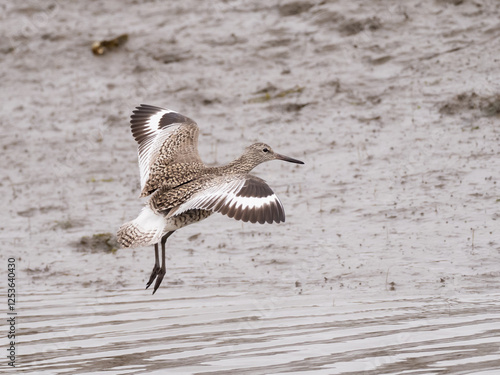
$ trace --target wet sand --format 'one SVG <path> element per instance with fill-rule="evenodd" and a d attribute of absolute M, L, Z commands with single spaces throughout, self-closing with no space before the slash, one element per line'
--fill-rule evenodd
<path fill-rule="evenodd" d="M 409 1 L 400 6 L 387 1 L 366 3 L 334 2 L 260 2 L 238 1 L 214 3 L 115 2 L 65 3 L 46 1 L 2 5 L 0 29 L 5 36 L 0 42 L 2 90 L 2 147 L 0 197 L 4 212 L 1 227 L 2 257 L 14 256 L 18 262 L 17 291 L 20 300 L 46 297 L 55 317 L 58 298 L 108 298 L 116 293 L 125 299 L 129 290 L 137 301 L 142 292 L 144 309 L 156 309 L 154 302 L 185 294 L 197 299 L 229 292 L 240 301 L 251 292 L 251 298 L 298 304 L 308 295 L 323 300 L 371 304 L 376 299 L 393 300 L 437 298 L 445 301 L 478 298 L 495 303 L 500 284 L 499 187 L 499 95 L 500 5 L 494 1 Z M 223 164 L 238 156 L 248 144 L 257 141 L 267 142 L 278 152 L 304 160 L 304 166 L 275 162 L 262 165 L 253 172 L 267 181 L 281 199 L 287 214 L 286 224 L 272 225 L 243 224 L 219 215 L 175 233 L 168 241 L 168 270 L 162 287 L 153 298 L 148 291 L 138 291 L 146 282 L 154 261 L 152 248 L 115 250 L 114 235 L 121 223 L 135 218 L 141 207 L 136 149 L 128 124 L 132 109 L 141 102 L 174 109 L 194 119 L 200 127 L 200 155 L 209 164 Z M 124 45 L 99 57 L 91 54 L 92 41 L 114 38 L 125 32 L 130 38 Z M 197 329 L 184 326 L 183 334 L 196 336 Z M 19 342 L 19 355 L 32 343 Z M 34 315 L 32 304 L 19 314 Z M 69 312 L 60 309 L 61 320 Z M 25 364 L 33 363 L 26 352 Z"/>

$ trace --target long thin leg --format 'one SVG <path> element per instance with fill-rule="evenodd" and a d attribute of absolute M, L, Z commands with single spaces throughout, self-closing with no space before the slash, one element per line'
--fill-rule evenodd
<path fill-rule="evenodd" d="M 160 270 L 158 271 L 153 293 L 154 294 L 162 282 L 163 278 L 166 273 L 166 266 L 165 249 L 165 245 L 167 240 L 170 235 L 174 233 L 174 231 L 171 231 L 164 235 L 161 240 L 162 254 L 162 264 Z"/>
<path fill-rule="evenodd" d="M 155 263 L 149 279 L 147 283 L 146 289 L 148 289 L 156 277 L 160 269 L 159 257 L 158 244 L 156 244 L 154 245 L 155 253 Z"/>

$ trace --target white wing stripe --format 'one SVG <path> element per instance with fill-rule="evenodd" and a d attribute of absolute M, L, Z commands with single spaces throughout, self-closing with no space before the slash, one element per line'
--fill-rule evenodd
<path fill-rule="evenodd" d="M 171 214 L 177 215 L 182 213 L 191 209 L 203 209 L 201 208 L 214 209 L 218 204 L 222 204 L 225 200 L 224 198 L 234 190 L 235 188 L 243 186 L 245 180 L 238 180 L 231 182 L 225 186 L 217 185 L 211 187 L 196 194 L 190 199 L 181 205 L 175 210 Z"/>
<path fill-rule="evenodd" d="M 164 114 L 170 113 L 173 111 L 169 110 L 163 110 L 159 112 L 150 117 L 147 123 L 148 128 L 154 132 L 157 132 L 159 128 L 159 125 L 160 121 Z"/>
<path fill-rule="evenodd" d="M 250 209 L 254 207 L 261 207 L 272 202 L 277 200 L 277 196 L 274 194 L 267 197 L 262 198 L 256 197 L 234 197 L 237 198 L 238 205 L 244 209 Z"/>
<path fill-rule="evenodd" d="M 215 209 L 219 205 L 230 207 L 230 206 L 235 205 L 244 209 L 260 208 L 265 206 L 274 202 L 277 205 L 282 206 L 280 201 L 274 193 L 266 197 L 247 197 L 237 196 L 237 194 L 243 186 L 245 182 L 244 180 L 239 180 L 222 187 L 219 185 L 209 188 L 195 195 L 189 200 L 178 207 L 172 214 L 174 215 L 178 215 L 191 209 Z"/>

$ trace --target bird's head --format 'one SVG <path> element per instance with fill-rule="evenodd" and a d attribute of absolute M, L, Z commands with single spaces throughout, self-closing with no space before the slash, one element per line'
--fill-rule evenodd
<path fill-rule="evenodd" d="M 257 165 L 263 162 L 273 160 L 281 160 L 293 163 L 300 164 L 304 164 L 302 161 L 286 156 L 274 152 L 270 146 L 264 143 L 256 143 L 247 147 L 245 154 Z"/>

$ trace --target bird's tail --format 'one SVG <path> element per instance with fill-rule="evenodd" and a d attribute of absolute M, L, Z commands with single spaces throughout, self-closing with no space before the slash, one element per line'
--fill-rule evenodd
<path fill-rule="evenodd" d="M 163 215 L 160 215 L 151 210 L 150 206 L 146 206 L 135 220 L 126 223 L 121 226 L 117 233 L 117 237 L 120 244 L 124 247 L 133 247 L 151 245 L 159 242 L 164 232 L 166 221 Z"/>

